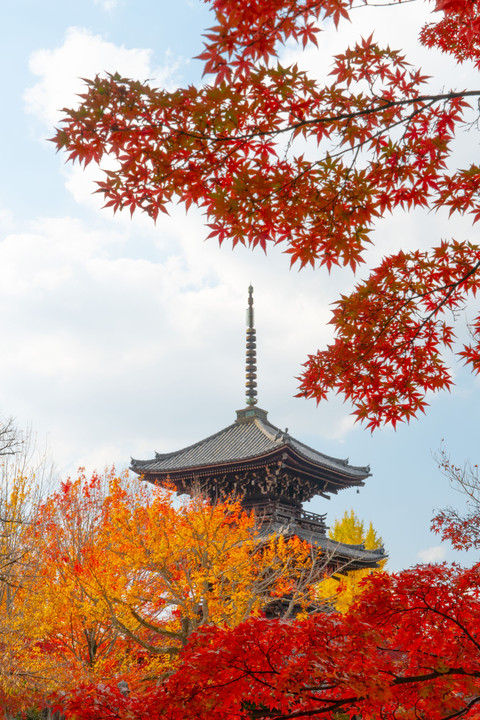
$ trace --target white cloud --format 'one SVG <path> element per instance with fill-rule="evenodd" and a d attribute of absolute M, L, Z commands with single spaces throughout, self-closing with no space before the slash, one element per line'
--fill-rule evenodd
<path fill-rule="evenodd" d="M 6 232 L 12 230 L 14 227 L 14 218 L 13 214 L 10 209 L 4 208 L 0 208 L 0 232 Z"/>
<path fill-rule="evenodd" d="M 319 416 L 314 404 L 293 400 L 297 384 L 294 378 L 308 354 L 329 337 L 327 301 L 339 283 L 334 274 L 320 285 L 314 272 L 290 273 L 288 259 L 276 248 L 267 257 L 240 247 L 233 255 L 227 247 L 220 249 L 215 241 L 201 242 L 207 234 L 199 211 L 186 216 L 182 207 L 171 207 L 171 217 L 162 215 L 155 226 L 146 215 L 123 213 L 100 212 L 102 197 L 91 195 L 99 170 L 91 165 L 86 172 L 75 166 L 65 170 L 67 187 L 79 205 L 97 211 L 106 232 L 92 230 L 80 222 L 67 218 L 41 220 L 24 233 L 11 233 L 0 245 L 4 284 L 0 268 L 0 295 L 11 293 L 20 316 L 33 318 L 34 331 L 24 336 L 16 332 L 18 315 L 2 333 L 12 351 L 0 359 L 0 367 L 11 379 L 11 405 L 19 395 L 24 400 L 14 413 L 51 430 L 58 462 L 65 462 L 112 461 L 112 448 L 118 448 L 118 455 L 166 450 L 191 442 L 233 420 L 234 410 L 243 405 L 244 346 L 243 317 L 247 284 L 255 284 L 259 335 L 259 400 L 278 424 L 289 422 L 296 432 L 341 437 L 352 427 L 341 401 L 334 398 Z M 25 94 L 28 108 L 47 124 L 58 120 L 57 108 L 74 103 L 81 86 L 76 79 L 106 69 L 141 78 L 156 76 L 149 50 L 126 50 L 80 28 L 70 28 L 62 47 L 33 54 L 30 67 L 40 80 Z M 86 416 L 86 404 L 101 408 L 102 426 L 96 428 L 96 417 L 80 426 L 78 418 Z M 201 415 L 186 412 L 192 403 L 204 409 Z M 167 424 L 157 415 L 159 407 L 170 416 Z M 229 397 L 230 415 L 223 417 L 224 400 Z M 18 392 L 18 382 L 29 385 L 29 392 Z M 286 386 L 283 398 L 278 395 L 279 383 Z M 122 419 L 122 406 L 128 407 L 128 418 Z M 42 418 L 35 415 L 42 408 Z"/>
<path fill-rule="evenodd" d="M 39 49 L 31 55 L 29 65 L 31 72 L 40 78 L 37 83 L 25 91 L 24 97 L 27 110 L 51 128 L 61 119 L 63 107 L 73 107 L 79 103 L 78 94 L 84 91 L 85 86 L 82 78 L 92 78 L 97 74 L 104 74 L 108 72 L 119 72 L 122 76 L 145 80 L 150 80 L 155 84 L 169 88 L 173 87 L 172 77 L 178 67 L 178 62 L 167 56 L 163 66 L 153 66 L 153 53 L 151 49 L 129 49 L 106 40 L 100 35 L 93 34 L 84 28 L 70 27 L 66 32 L 64 44 L 54 49 Z"/>
<path fill-rule="evenodd" d="M 118 0 L 94 0 L 94 1 L 96 5 L 100 5 L 106 12 L 110 11 L 116 8 L 118 4 Z"/>
<path fill-rule="evenodd" d="M 418 558 L 424 563 L 433 563 L 440 562 L 444 560 L 446 555 L 446 550 L 443 546 L 439 545 L 440 546 L 435 546 L 422 550 L 418 552 Z"/>
<path fill-rule="evenodd" d="M 319 286 L 314 273 L 291 274 L 285 257 L 276 250 L 266 258 L 241 248 L 234 254 L 212 242 L 200 242 L 205 233 L 198 214 L 185 215 L 179 207 L 156 226 L 124 222 L 105 225 L 104 230 L 95 230 L 73 218 L 38 219 L 22 232 L 9 232 L 0 243 L 0 305 L 10 309 L 0 316 L 2 405 L 20 421 L 47 435 L 58 465 L 126 463 L 130 454 L 141 457 L 189 444 L 233 421 L 235 409 L 243 406 L 246 287 L 253 282 L 257 312 L 260 405 L 269 411 L 272 422 L 289 427 L 299 438 L 308 433 L 320 448 L 325 445 L 320 436 L 337 438 L 349 432 L 351 426 L 341 401 L 334 399 L 319 413 L 314 404 L 292 399 L 297 387 L 294 378 L 312 345 L 328 335 L 325 311 L 317 312 L 325 301 L 325 288 Z"/>

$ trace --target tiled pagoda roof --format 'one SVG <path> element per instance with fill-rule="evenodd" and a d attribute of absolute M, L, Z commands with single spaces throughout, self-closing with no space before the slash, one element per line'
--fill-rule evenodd
<path fill-rule="evenodd" d="M 136 473 L 158 479 L 192 476 L 199 478 L 205 475 L 217 474 L 217 471 L 229 471 L 263 467 L 275 462 L 281 462 L 283 466 L 301 475 L 308 475 L 311 481 L 317 481 L 314 494 L 335 493 L 342 488 L 363 485 L 363 481 L 369 474 L 369 467 L 361 467 L 350 465 L 347 460 L 335 458 L 320 452 L 297 440 L 268 421 L 266 412 L 258 408 L 248 408 L 237 412 L 237 418 L 235 422 L 222 430 L 194 444 L 173 452 L 161 454 L 156 452 L 154 459 L 144 461 L 132 459 L 132 468 Z"/>

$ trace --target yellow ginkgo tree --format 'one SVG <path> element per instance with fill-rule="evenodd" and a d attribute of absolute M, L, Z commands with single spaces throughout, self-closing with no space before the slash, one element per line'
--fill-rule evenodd
<path fill-rule="evenodd" d="M 383 560 L 379 564 L 378 570 L 368 568 L 348 571 L 348 565 L 345 569 L 345 574 L 332 576 L 323 580 L 317 587 L 319 597 L 332 600 L 337 611 L 344 613 L 361 593 L 363 588 L 363 580 L 373 573 L 384 569 L 387 560 Z M 364 521 L 358 518 L 354 511 L 346 511 L 341 519 L 335 521 L 329 532 L 330 538 L 338 542 L 356 545 L 362 545 L 369 551 L 383 546 L 382 539 L 375 530 L 371 522 L 366 530 Z"/>

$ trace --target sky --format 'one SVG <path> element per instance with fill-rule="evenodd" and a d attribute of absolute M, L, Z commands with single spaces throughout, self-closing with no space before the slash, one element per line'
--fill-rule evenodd
<path fill-rule="evenodd" d="M 271 422 L 320 451 L 358 465 L 370 465 L 372 474 L 361 491 L 345 490 L 329 501 L 319 498 L 309 503 L 309 510 L 327 514 L 328 523 L 352 508 L 383 537 L 391 571 L 428 561 L 475 561 L 475 553 L 455 553 L 428 529 L 434 512 L 448 505 L 461 507 L 464 499 L 447 484 L 434 459 L 442 444 L 457 464 L 479 461 L 480 382 L 452 360 L 456 385 L 451 393 L 431 397 L 427 414 L 403 427 L 370 432 L 354 424 L 347 405 L 337 396 L 320 405 L 294 397 L 302 362 L 331 339 L 330 306 L 340 291 L 348 291 L 355 280 L 350 271 L 289 270 L 289 260 L 278 248 L 267 253 L 221 247 L 209 239 L 202 214 L 175 206 L 155 224 L 146 215 L 112 214 L 93 193 L 99 169 L 67 165 L 48 140 L 61 117 L 61 108 L 75 104 L 84 78 L 113 70 L 169 89 L 201 81 L 201 63 L 191 59 L 202 51 L 202 33 L 214 20 L 201 0 L 44 0 L 4 0 L 0 4 L 2 80 L 0 220 L 0 414 L 14 417 L 21 428 L 31 427 L 40 448 L 46 445 L 61 478 L 75 473 L 76 468 L 128 467 L 131 458 L 145 459 L 192 444 L 230 424 L 244 404 L 245 314 L 248 284 L 254 285 L 258 346 L 259 406 L 268 411 Z M 417 33 L 431 8 L 414 1 L 402 7 L 356 9 L 352 23 L 337 33 L 331 27 L 320 35 L 320 49 L 303 52 L 291 44 L 282 51 L 282 61 L 296 61 L 319 77 L 327 77 L 331 54 L 373 31 L 377 40 L 403 50 L 432 77 L 431 88 L 476 87 L 476 73 L 467 65 L 460 68 L 447 58 L 418 47 Z M 384 252 L 428 246 L 446 237 L 476 241 L 478 232 L 465 218 L 449 220 L 446 213 L 397 213 L 379 222 L 368 263 L 377 263 Z M 479 133 L 475 127 L 462 133 L 457 144 L 458 161 L 472 161 L 478 154 Z M 475 307 L 467 308 L 467 320 L 474 317 Z"/>

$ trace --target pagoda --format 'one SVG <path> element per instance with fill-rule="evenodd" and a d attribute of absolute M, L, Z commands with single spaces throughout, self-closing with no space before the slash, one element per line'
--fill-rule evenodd
<path fill-rule="evenodd" d="M 257 407 L 256 331 L 254 326 L 253 287 L 248 288 L 246 347 L 246 408 L 236 411 L 236 419 L 231 425 L 194 444 L 170 453 L 156 453 L 152 460 L 132 460 L 131 469 L 148 481 L 159 485 L 170 484 L 181 494 L 191 494 L 199 490 L 214 502 L 228 496 L 239 497 L 245 510 L 254 512 L 267 532 L 280 532 L 288 536 L 297 536 L 313 545 L 321 548 L 321 552 L 334 560 L 331 564 L 339 570 L 378 567 L 378 563 L 386 557 L 383 548 L 367 551 L 363 545 L 349 545 L 335 541 L 327 537 L 326 515 L 305 511 L 302 504 L 317 496 L 328 497 L 344 489 L 363 486 L 365 480 L 370 474 L 370 467 L 349 465 L 348 460 L 334 458 L 311 448 L 269 422 L 266 411 Z"/>

